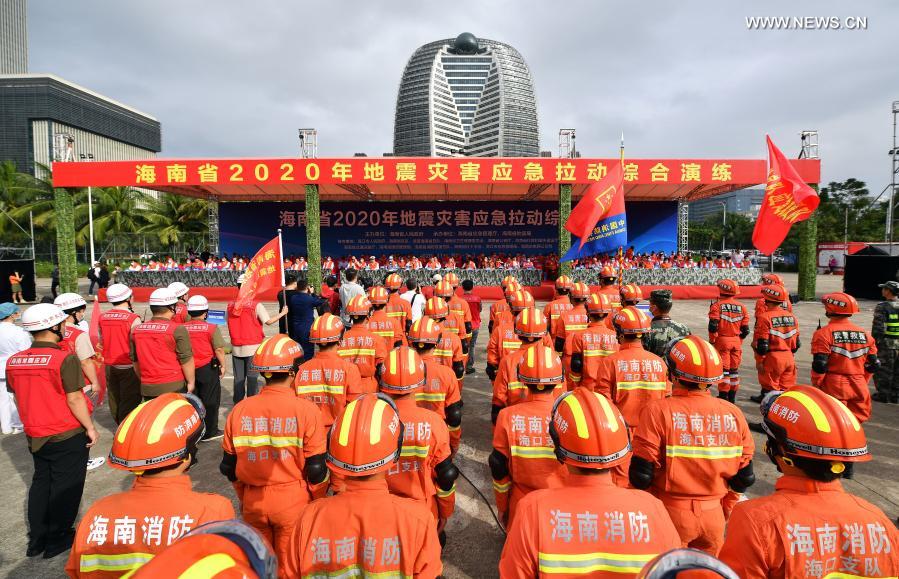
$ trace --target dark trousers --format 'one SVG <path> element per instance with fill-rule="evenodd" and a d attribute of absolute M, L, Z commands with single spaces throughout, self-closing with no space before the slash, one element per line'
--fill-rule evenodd
<path fill-rule="evenodd" d="M 470 339 L 469 348 L 468 354 L 467 365 L 466 369 L 474 368 L 475 360 L 475 350 L 478 337 L 479 333 L 479 329 L 473 329 L 472 334 Z"/>
<path fill-rule="evenodd" d="M 259 373 L 252 366 L 252 356 L 244 357 L 232 356 L 233 374 L 233 383 L 234 387 L 233 400 L 235 404 L 247 397 L 257 394 Z"/>
<path fill-rule="evenodd" d="M 111 415 L 117 424 L 123 422 L 127 415 L 142 402 L 140 380 L 133 368 L 117 368 L 106 365 L 105 370 L 107 385 L 107 399 Z"/>
<path fill-rule="evenodd" d="M 58 296 L 59 281 L 54 279 L 51 283 L 51 290 L 52 296 L 54 299 Z"/>
<path fill-rule="evenodd" d="M 299 344 L 303 351 L 303 361 L 305 362 L 311 360 L 314 356 L 315 350 L 313 344 L 308 341 L 311 328 L 311 324 L 310 326 L 292 326 L 290 329 L 289 336 Z"/>
<path fill-rule="evenodd" d="M 211 435 L 216 433 L 218 429 L 218 418 L 221 399 L 221 387 L 218 361 L 214 359 L 210 363 L 196 369 L 195 374 L 195 382 L 196 388 L 195 393 L 200 399 L 206 409 L 205 428 L 206 435 Z"/>
<path fill-rule="evenodd" d="M 53 546 L 64 542 L 74 534 L 73 526 L 77 515 L 84 488 L 89 450 L 86 445 L 89 441 L 85 433 L 80 433 L 62 442 L 48 442 L 32 455 L 34 463 L 34 473 L 29 492 L 28 502 L 29 544 Z"/>
<path fill-rule="evenodd" d="M 878 351 L 877 356 L 882 363 L 874 375 L 874 381 L 877 392 L 883 396 L 893 396 L 899 394 L 899 350 L 889 349 L 878 347 Z"/>

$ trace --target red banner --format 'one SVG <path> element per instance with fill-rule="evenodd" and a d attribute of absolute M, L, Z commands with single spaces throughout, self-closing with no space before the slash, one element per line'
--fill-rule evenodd
<path fill-rule="evenodd" d="M 243 275 L 243 279 L 234 308 L 238 313 L 261 293 L 282 286 L 282 270 L 283 264 L 281 252 L 280 237 L 275 237 L 261 248 L 249 263 Z"/>
<path fill-rule="evenodd" d="M 359 158 L 340 159 L 251 159 L 149 160 L 81 163 L 53 163 L 53 184 L 57 187 L 114 186 L 159 187 L 232 185 L 243 186 L 302 184 L 347 185 L 380 185 L 490 184 L 494 185 L 587 184 L 598 182 L 606 176 L 610 168 L 619 163 L 620 159 L 498 158 Z M 764 160 L 704 159 L 635 159 L 623 161 L 623 180 L 625 185 L 735 185 L 751 185 L 765 182 Z M 817 161 L 793 161 L 806 182 L 818 182 L 819 166 Z"/>

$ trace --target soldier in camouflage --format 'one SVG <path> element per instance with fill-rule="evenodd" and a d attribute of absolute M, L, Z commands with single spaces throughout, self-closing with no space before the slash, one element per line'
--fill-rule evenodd
<path fill-rule="evenodd" d="M 684 337 L 691 334 L 690 329 L 685 325 L 670 318 L 669 314 L 673 303 L 671 290 L 653 290 L 650 295 L 650 311 L 653 316 L 650 333 L 644 334 L 642 338 L 644 349 L 665 359 L 665 348 L 672 339 Z"/>
<path fill-rule="evenodd" d="M 881 302 L 875 307 L 872 325 L 872 334 L 878 350 L 877 355 L 880 360 L 880 366 L 877 370 L 874 377 L 877 392 L 872 396 L 872 400 L 884 403 L 899 403 L 899 282 L 889 281 L 878 286 L 882 289 L 882 295 L 886 301 Z"/>

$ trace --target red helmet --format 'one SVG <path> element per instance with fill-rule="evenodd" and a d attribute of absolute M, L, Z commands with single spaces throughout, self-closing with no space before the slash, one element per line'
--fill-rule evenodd
<path fill-rule="evenodd" d="M 404 283 L 402 279 L 399 275 L 395 273 L 391 273 L 386 277 L 385 281 L 385 285 L 388 290 L 392 291 L 396 291 L 400 289 Z"/>
<path fill-rule="evenodd" d="M 588 300 L 591 292 L 588 286 L 582 282 L 577 282 L 572 285 L 570 293 L 570 299 L 573 300 L 585 301 Z"/>
<path fill-rule="evenodd" d="M 172 466 L 189 459 L 205 430 L 205 410 L 200 400 L 192 394 L 166 393 L 136 407 L 118 427 L 109 455 L 110 465 L 116 468 L 138 472 Z"/>
<path fill-rule="evenodd" d="M 570 290 L 573 284 L 572 280 L 569 276 L 565 275 L 560 275 L 555 281 L 555 286 L 556 290 Z"/>
<path fill-rule="evenodd" d="M 670 371 L 676 377 L 686 382 L 690 382 L 708 386 L 720 382 L 723 378 L 723 364 L 720 356 L 715 347 L 705 340 L 695 335 L 691 335 L 669 343 L 665 357 Z"/>
<path fill-rule="evenodd" d="M 338 416 L 329 431 L 327 450 L 327 461 L 331 469 L 340 474 L 351 476 L 365 476 L 388 470 L 398 459 L 400 455 L 404 431 L 396 406 L 391 398 L 383 394 L 368 393 L 361 396 L 349 403 Z"/>
<path fill-rule="evenodd" d="M 622 334 L 631 335 L 643 334 L 651 331 L 651 319 L 641 310 L 632 306 L 628 306 L 621 309 L 613 318 L 613 325 L 618 332 Z"/>
<path fill-rule="evenodd" d="M 329 313 L 326 313 L 316 318 L 311 327 L 308 339 L 310 343 L 317 344 L 337 343 L 341 338 L 344 330 L 344 325 L 339 317 Z"/>
<path fill-rule="evenodd" d="M 509 284 L 514 282 L 517 283 L 517 281 L 515 277 L 511 275 L 506 275 L 501 282 L 501 286 L 502 288 L 506 288 Z"/>
<path fill-rule="evenodd" d="M 783 285 L 783 281 L 781 277 L 777 274 L 773 273 L 767 273 L 762 275 L 761 279 L 762 285 Z"/>
<path fill-rule="evenodd" d="M 412 324 L 408 334 L 408 339 L 410 343 L 417 344 L 437 344 L 440 336 L 440 328 L 429 316 L 423 316 Z"/>
<path fill-rule="evenodd" d="M 843 292 L 838 292 L 825 295 L 822 299 L 825 308 L 825 312 L 829 314 L 850 316 L 860 311 L 856 299 L 852 296 Z"/>
<path fill-rule="evenodd" d="M 642 289 L 637 284 L 626 284 L 628 285 L 621 286 L 619 290 L 620 296 L 622 301 L 636 303 L 644 299 L 643 296 Z"/>
<path fill-rule="evenodd" d="M 611 314 L 614 310 L 612 300 L 610 295 L 606 293 L 596 294 L 598 293 L 593 293 L 587 302 L 586 307 L 588 314 L 598 315 L 601 314 Z"/>
<path fill-rule="evenodd" d="M 380 286 L 375 286 L 370 289 L 369 294 L 369 301 L 374 305 L 384 305 L 388 303 L 389 297 L 389 293 L 384 287 Z"/>
<path fill-rule="evenodd" d="M 608 469 L 625 461 L 631 449 L 628 427 L 618 408 L 602 394 L 585 388 L 578 388 L 564 394 L 555 401 L 551 415 L 550 432 L 556 447 L 556 454 L 564 464 L 590 469 Z"/>
<path fill-rule="evenodd" d="M 603 266 L 600 272 L 599 277 L 602 279 L 609 279 L 607 278 L 616 279 L 618 277 L 614 270 L 611 266 Z"/>
<path fill-rule="evenodd" d="M 371 313 L 372 305 L 368 298 L 364 295 L 358 295 L 353 297 L 347 305 L 345 310 L 347 315 L 352 317 L 357 316 L 367 316 Z"/>
<path fill-rule="evenodd" d="M 520 312 L 515 320 L 514 327 L 515 334 L 522 337 L 538 339 L 543 337 L 546 333 L 547 329 L 547 324 L 546 319 L 542 312 L 532 307 L 524 309 Z"/>
<path fill-rule="evenodd" d="M 391 394 L 403 395 L 416 391 L 424 385 L 426 377 L 425 372 L 425 364 L 414 350 L 406 346 L 402 346 L 389 352 L 380 371 L 379 385 L 381 391 Z"/>
<path fill-rule="evenodd" d="M 434 288 L 434 295 L 445 299 L 450 298 L 454 293 L 454 286 L 445 279 L 436 284 Z"/>
<path fill-rule="evenodd" d="M 302 357 L 303 351 L 300 345 L 285 334 L 276 334 L 275 336 L 265 339 L 257 349 L 253 357 L 252 366 L 258 371 L 262 373 L 287 372 L 295 368 L 297 359 Z"/>
<path fill-rule="evenodd" d="M 872 460 L 867 446 L 866 437 L 861 425 L 850 410 L 841 402 L 818 389 L 810 386 L 796 386 L 784 392 L 775 391 L 762 402 L 763 427 L 767 434 L 776 440 L 788 455 L 820 460 L 831 460 L 837 462 L 864 462 Z"/>
<path fill-rule="evenodd" d="M 785 289 L 782 285 L 777 285 L 774 284 L 770 285 L 762 286 L 761 291 L 766 302 L 781 303 L 787 301 L 788 295 Z"/>
<path fill-rule="evenodd" d="M 453 272 L 449 272 L 444 275 L 443 281 L 448 283 L 454 288 L 458 287 L 460 281 L 458 276 Z"/>
<path fill-rule="evenodd" d="M 733 280 L 729 279 L 720 279 L 717 283 L 720 295 L 725 296 L 735 296 L 740 293 L 739 289 L 739 285 Z"/>
<path fill-rule="evenodd" d="M 444 299 L 440 297 L 433 297 L 428 299 L 425 305 L 424 314 L 434 319 L 441 320 L 447 317 L 449 313 L 448 305 Z"/>
<path fill-rule="evenodd" d="M 528 348 L 518 364 L 517 372 L 519 381 L 527 386 L 533 386 L 539 390 L 544 390 L 548 386 L 553 387 L 562 382 L 563 378 L 562 364 L 559 355 L 550 348 L 541 344 L 536 344 Z"/>
<path fill-rule="evenodd" d="M 508 300 L 510 309 L 513 313 L 522 311 L 527 308 L 533 308 L 535 304 L 533 296 L 525 290 L 519 290 L 509 296 Z"/>

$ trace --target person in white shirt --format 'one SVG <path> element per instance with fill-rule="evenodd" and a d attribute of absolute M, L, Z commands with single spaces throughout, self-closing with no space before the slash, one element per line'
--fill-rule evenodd
<path fill-rule="evenodd" d="M 407 291 L 399 296 L 410 303 L 412 312 L 412 322 L 416 321 L 422 317 L 426 299 L 421 293 L 418 285 L 411 277 L 406 283 Z"/>
<path fill-rule="evenodd" d="M 17 434 L 23 432 L 23 425 L 20 418 L 13 398 L 7 389 L 6 382 L 6 368 L 7 360 L 13 355 L 29 348 L 32 342 L 30 335 L 24 329 L 14 324 L 19 315 L 19 309 L 15 304 L 7 302 L 0 304 L 0 428 L 3 434 Z"/>
<path fill-rule="evenodd" d="M 352 298 L 358 295 L 365 295 L 365 291 L 363 287 L 356 282 L 358 272 L 354 269 L 347 269 L 344 273 L 347 282 L 342 283 L 339 289 L 339 295 L 341 303 L 341 310 L 340 314 L 342 320 L 348 328 L 351 324 L 351 319 L 345 313 L 346 308 Z"/>

